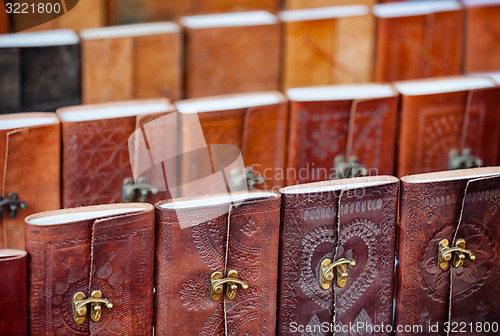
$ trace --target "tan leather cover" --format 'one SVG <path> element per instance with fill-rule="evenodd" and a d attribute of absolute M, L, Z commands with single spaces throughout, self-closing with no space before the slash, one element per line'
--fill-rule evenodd
<path fill-rule="evenodd" d="M 363 327 L 392 324 L 394 258 L 399 180 L 389 176 L 372 177 L 304 184 L 281 189 L 282 195 L 282 210 L 278 326 L 278 335 L 295 335 L 294 324 L 306 328 L 303 334 L 324 335 L 333 335 L 330 331 L 330 325 L 341 327 L 346 326 L 352 334 L 387 335 L 392 334 L 349 329 L 351 325 L 355 325 L 359 322 L 364 323 Z M 343 258 L 355 258 L 356 266 L 348 266 L 348 276 L 346 286 L 341 288 L 336 285 L 336 275 L 331 288 L 326 290 L 319 286 L 320 263 L 326 258 L 336 260 Z M 360 186 L 361 183 L 373 183 L 369 186 Z M 327 323 L 328 329 L 322 329 L 323 323 Z M 322 188 L 318 190 L 309 188 Z"/>
<path fill-rule="evenodd" d="M 151 335 L 153 330 L 154 238 L 154 217 L 153 206 L 148 204 L 131 203 L 60 210 L 37 214 L 26 218 L 26 248 L 29 254 L 29 299 L 30 335 L 101 335 L 105 334 L 126 335 Z M 93 290 L 101 290 L 103 297 L 110 300 L 113 305 L 111 309 L 103 306 L 101 321 L 91 321 L 90 316 L 90 305 L 85 321 L 79 325 L 73 321 L 72 300 L 74 294 L 81 291 L 88 298 Z M 107 210 L 114 211 L 125 209 L 122 214 L 112 215 L 101 213 L 85 219 L 70 216 L 77 216 L 83 212 Z M 69 217 L 64 222 L 54 221 L 52 216 L 65 215 Z M 44 219 L 47 223 L 37 224 L 31 221 Z"/>
<path fill-rule="evenodd" d="M 471 148 L 474 155 L 480 157 L 483 161 L 485 166 L 491 166 L 497 163 L 500 126 L 500 87 L 467 91 L 449 92 L 436 94 L 408 96 L 403 94 L 401 97 L 399 146 L 397 176 L 420 173 L 448 170 L 448 156 L 451 150 L 458 149 Z"/>
<path fill-rule="evenodd" d="M 355 83 L 371 81 L 373 71 L 374 27 L 374 17 L 370 14 L 366 15 L 306 21 L 283 21 L 284 32 L 282 90 L 295 87 L 336 84 L 341 83 Z"/>
<path fill-rule="evenodd" d="M 377 21 L 378 30 L 376 41 L 376 53 L 374 71 L 374 81 L 390 81 L 441 76 L 455 75 L 460 73 L 462 49 L 462 35 L 464 16 L 463 9 L 450 11 L 433 13 L 434 14 L 383 18 L 378 16 Z"/>
<path fill-rule="evenodd" d="M 444 323 L 452 321 L 465 322 L 474 321 L 491 322 L 498 321 L 498 301 L 490 299 L 498 294 L 498 262 L 497 253 L 499 216 L 498 207 L 500 196 L 500 167 L 492 167 L 406 176 L 402 178 L 399 233 L 398 242 L 396 282 L 396 325 L 420 325 L 427 331 L 429 325 L 439 324 L 440 333 L 427 333 L 430 335 L 443 334 Z M 470 249 L 478 257 L 473 262 L 466 257 L 463 267 L 441 270 L 438 266 L 437 257 L 438 245 L 441 239 L 448 239 L 451 246 L 455 246 L 455 239 L 466 239 L 466 249 Z M 396 333 L 396 335 L 410 335 L 410 333 Z M 493 174 L 497 177 L 483 179 Z M 450 271 L 452 282 L 450 292 Z M 467 329 L 468 334 L 476 334 Z"/>
<path fill-rule="evenodd" d="M 156 319 L 155 334 L 160 335 L 243 335 L 251 334 L 270 335 L 276 334 L 276 300 L 277 286 L 280 204 L 280 196 L 276 193 L 265 193 L 262 197 L 247 199 L 237 206 L 226 203 L 210 206 L 187 207 L 175 210 L 161 207 L 171 201 L 160 202 L 156 204 L 157 224 L 156 249 Z M 239 285 L 235 299 L 230 300 L 224 295 L 218 302 L 210 298 L 210 276 L 213 271 L 221 271 L 226 278 L 229 270 L 238 270 L 238 278 L 247 282 L 249 288 L 243 291 Z M 206 195 L 200 199 L 210 201 L 219 195 Z M 222 210 L 216 218 L 210 219 L 213 210 Z M 196 200 L 190 197 L 173 201 Z"/>
<path fill-rule="evenodd" d="M 265 25 L 192 29 L 185 27 L 186 41 L 185 76 L 185 98 L 191 98 L 236 93 L 279 89 L 280 55 L 280 28 L 279 23 Z"/>
<path fill-rule="evenodd" d="M 38 212 L 56 209 L 60 208 L 60 125 L 54 113 L 18 113 L 0 116 L 0 123 L 8 119 L 45 117 L 54 118 L 50 124 L 12 129 L 0 130 L 0 193 L 5 199 L 10 192 L 15 192 L 19 195 L 19 199 L 26 203 L 26 209 L 19 209 L 16 218 L 10 218 L 7 214 L 7 209 L 5 205 L 3 218 L 0 218 L 0 248 L 7 248 L 24 249 L 24 218 L 29 215 Z"/>
<path fill-rule="evenodd" d="M 355 5 L 359 5 L 361 4 L 371 6 L 378 2 L 376 0 L 284 0 L 284 7 L 288 10 L 301 9 L 310 8 L 325 7 L 334 6 Z"/>

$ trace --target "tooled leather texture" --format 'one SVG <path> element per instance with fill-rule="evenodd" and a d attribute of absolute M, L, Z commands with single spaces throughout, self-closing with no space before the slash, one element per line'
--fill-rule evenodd
<path fill-rule="evenodd" d="M 86 220 L 64 224 L 39 226 L 27 224 L 26 248 L 30 256 L 29 267 L 29 283 L 30 335 L 143 335 L 152 333 L 153 323 L 153 292 L 154 214 L 152 210 L 138 213 L 92 220 Z M 102 307 L 102 320 L 95 322 L 88 317 L 80 326 L 74 322 L 72 311 L 72 297 L 77 292 L 82 291 L 88 298 L 93 290 L 101 290 L 104 298 L 111 300 L 113 308 Z"/>
<path fill-rule="evenodd" d="M 392 324 L 392 304 L 394 251 L 398 184 L 393 182 L 386 185 L 361 189 L 353 189 L 348 192 L 319 192 L 312 194 L 282 194 L 282 228 L 280 266 L 278 324 L 278 334 L 283 335 L 293 335 L 291 327 L 293 322 L 310 328 L 318 332 L 313 335 L 332 335 L 325 330 L 317 331 L 321 323 L 335 323 L 338 327 L 359 322 L 372 325 Z M 349 277 L 345 288 L 337 288 L 335 282 L 329 290 L 323 290 L 319 285 L 319 271 L 321 261 L 325 258 L 332 259 L 335 254 L 335 258 L 355 258 L 357 263 L 356 267 L 349 267 Z"/>
<path fill-rule="evenodd" d="M 0 295 L 1 299 L 0 314 L 0 331 L 2 335 L 19 336 L 28 336 L 28 313 L 27 262 L 27 255 L 25 251 L 17 250 L 4 250 L 0 249 L 0 271 L 2 275 L 0 279 Z"/>
<path fill-rule="evenodd" d="M 206 215 L 207 208 L 187 209 L 185 215 L 202 223 L 192 227 L 189 219 L 184 223 L 179 223 L 174 210 L 167 210 L 157 204 L 156 269 L 156 322 L 155 331 L 157 335 L 275 335 L 279 224 L 280 197 L 273 197 L 260 200 L 248 201 L 231 210 L 229 226 L 227 213 L 219 217 L 207 221 L 203 219 Z M 210 296 L 210 276 L 213 271 L 222 271 L 227 278 L 227 272 L 232 269 L 237 270 L 239 279 L 247 281 L 249 288 L 243 291 L 239 286 L 234 300 L 229 300 L 225 296 L 219 301 L 213 301 Z M 223 206 L 229 208 L 229 203 Z M 228 249 L 226 261 L 226 247 Z"/>

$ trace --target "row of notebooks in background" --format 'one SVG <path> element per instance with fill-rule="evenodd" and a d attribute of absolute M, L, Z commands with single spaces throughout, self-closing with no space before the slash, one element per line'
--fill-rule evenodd
<path fill-rule="evenodd" d="M 434 79 L 398 82 L 394 84 L 361 84 L 289 89 L 286 97 L 274 91 L 182 100 L 172 105 L 167 99 L 140 100 L 60 108 L 56 113 L 16 113 L 0 116 L 0 160 L 3 202 L 11 202 L 16 211 L 5 211 L 0 232 L 3 246 L 22 247 L 24 243 L 23 220 L 28 214 L 53 209 L 139 200 L 153 202 L 163 199 L 250 188 L 269 190 L 297 184 L 363 175 L 404 175 L 478 166 L 493 166 L 500 163 L 500 87 L 489 77 L 458 76 Z M 225 180 L 218 179 L 217 174 L 225 174 Z"/>
<path fill-rule="evenodd" d="M 470 327 L 468 335 L 486 335 L 482 330 L 496 330 L 500 316 L 499 258 L 497 258 L 500 227 L 500 166 L 406 176 L 401 180 L 388 176 L 369 177 L 307 184 L 283 188 L 279 192 L 247 192 L 162 201 L 153 206 L 145 203 L 105 205 L 39 213 L 26 218 L 26 249 L 29 255 L 29 267 L 25 251 L 0 250 L 1 289 L 2 299 L 0 329 L 10 335 L 27 335 L 28 301 L 30 335 L 152 335 L 153 323 L 155 335 L 296 335 L 298 329 L 326 336 L 353 329 L 358 334 L 394 335 L 434 335 L 434 329 L 460 323 Z M 91 302 L 90 313 L 84 307 Z M 396 253 L 398 262 L 394 273 Z"/>
<path fill-rule="evenodd" d="M 169 22 L 87 29 L 80 32 L 80 37 L 68 30 L 0 35 L 0 113 L 23 111 L 52 111 L 59 107 L 82 102 L 86 104 L 133 99 L 166 97 L 173 100 L 223 94 L 286 89 L 293 87 L 400 80 L 500 70 L 500 44 L 498 39 L 500 28 L 500 0 L 490 1 L 469 1 L 465 7 L 454 1 L 394 3 L 375 6 L 372 14 L 368 6 L 361 5 L 285 11 L 276 16 L 264 11 L 257 11 L 181 17 L 180 24 Z"/>

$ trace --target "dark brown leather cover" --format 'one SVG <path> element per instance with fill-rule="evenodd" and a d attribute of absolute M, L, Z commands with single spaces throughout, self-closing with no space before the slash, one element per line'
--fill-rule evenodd
<path fill-rule="evenodd" d="M 161 202 L 156 204 L 157 225 L 156 248 L 156 317 L 155 334 L 160 335 L 272 335 L 276 334 L 276 305 L 280 208 L 280 196 L 276 193 L 261 193 L 258 198 L 250 193 L 249 198 L 236 207 L 226 203 L 210 206 L 187 207 L 182 209 L 167 209 L 161 206 L 172 201 Z M 239 286 L 235 299 L 229 300 L 225 295 L 218 301 L 213 301 L 210 296 L 210 276 L 213 271 L 220 271 L 227 277 L 228 270 L 238 270 L 240 280 L 247 281 L 249 288 L 243 291 Z M 222 215 L 209 219 L 213 210 L 221 210 Z M 202 200 L 210 201 L 221 194 L 203 196 Z M 176 199 L 173 201 L 195 200 L 191 199 Z"/>
<path fill-rule="evenodd" d="M 62 130 L 62 203 L 63 208 L 80 206 L 122 202 L 122 188 L 124 179 L 133 176 L 129 157 L 129 138 L 137 128 L 144 124 L 139 120 L 146 117 L 152 118 L 167 114 L 174 108 L 166 98 L 156 100 L 143 100 L 75 106 L 58 109 L 57 112 L 61 120 Z M 157 114 L 122 117 L 103 119 L 79 121 L 65 121 L 60 114 L 67 113 L 80 113 L 88 109 L 92 109 L 123 106 L 125 108 L 129 108 L 134 105 L 147 104 L 149 103 L 165 104 L 165 111 Z M 156 202 L 166 196 L 163 192 L 157 195 L 149 197 L 147 202 Z"/>
<path fill-rule="evenodd" d="M 0 115 L 0 123 L 15 119 L 46 118 L 50 120 L 44 125 L 34 126 L 0 130 L 0 194 L 6 199 L 10 192 L 16 192 L 20 200 L 26 202 L 26 209 L 19 208 L 16 218 L 9 218 L 7 211 L 7 206 L 4 206 L 4 214 L 0 221 L 0 248 L 7 248 L 24 249 L 24 218 L 31 214 L 43 211 L 60 209 L 60 126 L 55 113 L 17 113 Z"/>
<path fill-rule="evenodd" d="M 281 189 L 282 195 L 280 262 L 278 325 L 278 335 L 295 335 L 295 328 L 299 325 L 315 335 L 332 335 L 331 329 L 326 329 L 320 334 L 316 328 L 324 323 L 341 328 L 359 322 L 372 326 L 392 323 L 394 259 L 399 179 L 388 176 L 380 176 L 313 183 L 289 187 Z M 348 269 L 349 276 L 345 288 L 337 287 L 335 281 L 327 291 L 319 286 L 319 266 L 323 259 L 332 257 L 336 260 L 340 258 L 354 258 L 357 265 Z M 331 190 L 312 190 L 301 192 L 303 188 L 327 188 Z M 359 183 L 373 183 L 369 186 L 359 186 Z M 375 334 L 366 330 L 367 334 Z M 365 334 L 359 330 L 359 334 Z"/>
<path fill-rule="evenodd" d="M 153 330 L 154 240 L 154 207 L 148 204 L 130 203 L 78 208 L 41 213 L 26 218 L 26 248 L 29 254 L 29 302 L 30 336 L 49 335 L 151 335 Z M 101 290 L 104 298 L 109 299 L 114 306 L 110 309 L 103 307 L 101 320 L 94 322 L 88 316 L 80 326 L 73 321 L 72 304 L 73 295 L 81 290 L 88 298 L 93 290 Z M 118 211 L 122 209 L 123 213 L 114 215 L 97 214 L 87 219 L 70 218 L 73 213 L 76 217 L 83 212 L 105 210 Z M 48 223 L 39 225 L 31 222 L 48 216 L 68 215 L 63 223 L 50 223 L 50 218 L 45 219 Z"/>
<path fill-rule="evenodd" d="M 0 34 L 4 34 L 9 32 L 10 28 L 9 25 L 9 20 L 6 10 L 4 2 L 0 3 Z"/>
<path fill-rule="evenodd" d="M 391 81 L 440 76 L 456 75 L 460 73 L 462 49 L 462 35 L 464 16 L 463 9 L 441 12 L 424 15 L 419 15 L 399 17 L 377 17 L 378 25 L 378 31 L 376 41 L 375 71 L 374 81 Z"/>
<path fill-rule="evenodd" d="M 394 166 L 396 151 L 395 145 L 398 101 L 398 96 L 392 97 L 358 100 L 306 101 L 290 101 L 290 121 L 287 166 L 289 170 L 287 177 L 287 185 L 328 180 L 332 178 L 335 156 L 340 155 L 355 155 L 359 157 L 361 163 L 368 168 L 377 170 L 377 174 L 394 174 Z"/>
<path fill-rule="evenodd" d="M 471 148 L 474 155 L 480 157 L 483 161 L 484 166 L 492 166 L 497 164 L 500 129 L 500 87 L 422 95 L 401 95 L 399 145 L 397 171 L 398 176 L 447 170 L 450 151 L 456 149 L 461 151 L 465 148 Z"/>
<path fill-rule="evenodd" d="M 0 249 L 0 274 L 3 274 L 0 278 L 0 334 L 12 336 L 28 336 L 28 290 L 27 285 L 28 281 L 27 276 L 27 253 L 22 250 Z"/>
<path fill-rule="evenodd" d="M 444 322 L 449 322 L 449 307 L 451 294 L 451 320 L 467 322 L 469 318 L 464 316 L 470 312 L 467 304 L 478 309 L 470 318 L 481 317 L 478 321 L 484 322 L 494 316 L 498 319 L 498 305 L 491 299 L 498 289 L 490 289 L 492 280 L 495 285 L 498 281 L 498 268 L 492 273 L 496 263 L 495 256 L 499 251 L 495 249 L 498 239 L 498 219 L 497 212 L 499 196 L 498 176 L 485 182 L 469 182 L 470 180 L 500 173 L 500 167 L 491 167 L 407 176 L 402 178 L 400 212 L 400 220 L 397 257 L 398 261 L 396 276 L 396 325 L 421 325 L 427 335 L 444 335 Z M 441 239 L 448 239 L 453 247 L 455 239 L 465 238 L 467 245 L 478 256 L 475 261 L 465 260 L 463 268 L 453 269 L 454 289 L 450 293 L 450 269 L 442 270 L 438 267 L 437 258 L 438 244 Z M 429 332 L 429 325 L 439 324 L 439 332 Z M 468 182 L 470 188 L 463 204 Z M 395 335 L 411 335 L 411 333 L 400 332 Z M 488 300 L 482 299 L 480 293 L 488 296 Z M 462 221 L 459 227 L 461 215 Z"/>

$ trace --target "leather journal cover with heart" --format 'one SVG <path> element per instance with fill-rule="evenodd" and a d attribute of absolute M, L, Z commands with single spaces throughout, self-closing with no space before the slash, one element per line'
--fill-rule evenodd
<path fill-rule="evenodd" d="M 182 97 L 181 67 L 182 59 L 182 48 L 180 27 L 176 24 L 171 22 L 149 23 L 121 26 L 88 29 L 82 30 L 82 99 L 85 104 L 135 99 L 144 99 L 165 97 L 174 100 Z"/>
<path fill-rule="evenodd" d="M 401 94 L 399 144 L 397 171 L 398 176 L 419 173 L 433 172 L 459 168 L 468 168 L 481 165 L 488 166 L 496 165 L 500 138 L 500 89 L 491 78 L 457 76 L 443 78 L 396 82 L 395 87 Z"/>
<path fill-rule="evenodd" d="M 191 98 L 227 94 L 271 90 L 278 90 L 280 77 L 280 28 L 277 17 L 265 11 L 250 11 L 216 14 L 188 16 L 179 19 L 185 31 L 186 54 L 185 59 L 185 98 Z"/>
<path fill-rule="evenodd" d="M 377 176 L 304 184 L 281 189 L 282 196 L 278 316 L 278 335 L 295 335 L 296 326 L 301 325 L 304 331 L 312 334 L 331 335 L 340 333 L 352 325 L 356 326 L 355 334 L 391 335 L 387 332 L 373 331 L 373 326 L 392 325 L 393 299 L 394 260 L 399 179 L 389 176 Z"/>
<path fill-rule="evenodd" d="M 350 177 L 340 166 L 341 161 L 345 163 L 357 158 L 359 163 L 374 173 L 375 168 L 377 174 L 393 174 L 396 150 L 395 146 L 398 102 L 398 94 L 389 84 L 354 84 L 333 86 L 289 89 L 287 95 L 290 102 L 290 119 L 287 166 L 287 185 L 293 185 L 299 183 L 322 181 L 340 177 Z"/>
<path fill-rule="evenodd" d="M 199 197 L 174 199 L 156 204 L 156 320 L 155 335 L 276 335 L 276 313 L 280 208 L 280 194 L 272 192 L 246 192 L 240 193 L 207 195 Z"/>
<path fill-rule="evenodd" d="M 0 295 L 1 299 L 0 312 L 0 330 L 2 335 L 17 336 L 28 336 L 28 301 L 27 254 L 25 250 L 0 249 L 0 274 L 3 274 L 0 278 Z"/>
<path fill-rule="evenodd" d="M 154 275 L 154 208 L 151 204 L 137 203 L 129 203 L 75 208 L 39 213 L 26 218 L 26 249 L 29 255 L 29 312 L 31 336 L 52 335 L 151 335 L 153 331 Z"/>
<path fill-rule="evenodd" d="M 286 100 L 281 93 L 273 91 L 253 93 L 227 95 L 178 101 L 175 105 L 180 114 L 181 134 L 181 152 L 187 154 L 180 161 L 180 181 L 182 189 L 181 197 L 213 193 L 213 189 L 206 190 L 206 185 L 196 181 L 228 166 L 240 156 L 248 171 L 231 170 L 237 174 L 232 177 L 228 176 L 231 191 L 237 190 L 240 184 L 238 180 L 243 180 L 242 189 L 252 188 L 265 189 L 279 188 L 285 185 L 284 173 L 286 161 L 286 147 L 288 115 L 288 108 Z M 235 150 L 223 150 L 216 154 L 216 149 L 221 148 L 231 147 Z M 245 182 L 255 174 L 258 176 L 256 180 Z M 225 188 L 217 192 L 226 192 Z"/>
<path fill-rule="evenodd" d="M 441 333 L 447 324 L 452 330 L 452 323 L 469 325 L 471 321 L 475 328 L 467 328 L 467 335 L 485 335 L 475 326 L 476 322 L 488 323 L 497 322 L 500 317 L 500 303 L 495 299 L 500 293 L 498 284 L 500 280 L 498 252 L 500 219 L 500 167 L 489 167 L 454 171 L 414 175 L 402 177 L 399 233 L 397 258 L 399 262 L 397 268 L 396 314 L 395 325 L 421 325 L 424 330 L 429 330 L 429 325 L 438 324 Z M 449 335 L 455 335 L 451 329 Z"/>
<path fill-rule="evenodd" d="M 0 248 L 24 249 L 24 218 L 30 214 L 60 208 L 60 155 L 61 151 L 60 138 L 60 125 L 55 113 L 41 113 L 20 113 L 0 115 L 0 204 Z"/>
<path fill-rule="evenodd" d="M 149 121 L 167 114 L 173 111 L 173 107 L 167 99 L 151 99 L 75 106 L 58 109 L 57 113 L 61 121 L 62 135 L 62 204 L 63 208 L 80 206 L 122 202 L 131 202 L 140 196 L 131 194 L 131 200 L 124 195 L 126 185 L 134 188 L 134 181 L 127 181 L 132 177 L 132 170 L 129 152 L 129 139 L 136 129 L 141 127 Z M 140 201 L 156 202 L 166 197 L 162 190 L 160 185 L 155 186 L 149 185 L 149 189 L 144 189 L 146 197 Z M 164 132 L 176 134 L 176 129 L 166 128 Z M 155 196 L 150 193 L 155 187 L 159 191 Z M 165 144 L 176 147 L 174 136 L 172 143 Z"/>
<path fill-rule="evenodd" d="M 373 58 L 375 27 L 373 17 L 368 6 L 359 5 L 357 6 L 344 6 L 282 11 L 279 16 L 283 26 L 284 43 L 283 47 L 282 84 L 282 90 L 294 87 L 337 84 L 344 83 L 358 83 L 371 81 L 373 74 Z"/>
<path fill-rule="evenodd" d="M 458 1 L 447 1 L 402 2 L 374 5 L 373 11 L 377 19 L 378 30 L 377 34 L 374 79 L 378 81 L 390 81 L 442 76 L 456 75 L 460 73 L 463 42 L 464 12 Z"/>
<path fill-rule="evenodd" d="M 80 44 L 78 36 L 71 30 L 53 30 L 52 31 L 6 34 L 0 35 L 0 96 L 0 113 L 6 113 L 24 111 L 53 111 L 58 107 L 80 103 Z"/>

